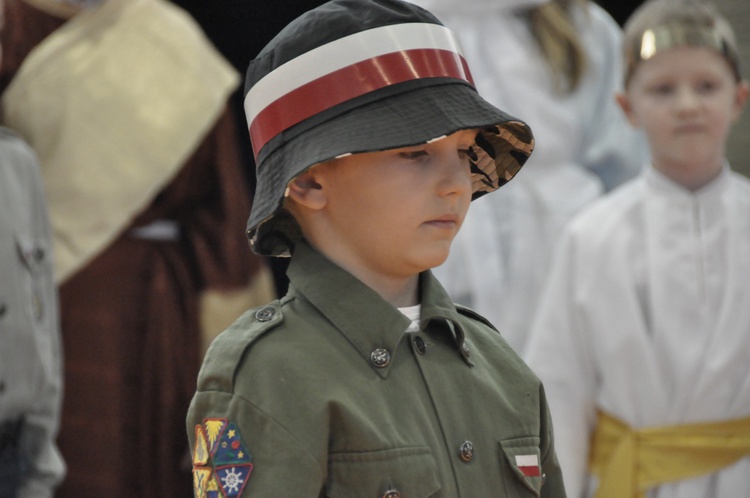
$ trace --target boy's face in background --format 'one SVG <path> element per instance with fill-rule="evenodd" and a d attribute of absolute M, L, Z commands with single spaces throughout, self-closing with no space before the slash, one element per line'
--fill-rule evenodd
<path fill-rule="evenodd" d="M 337 257 L 366 271 L 386 277 L 409 277 L 427 269 L 440 265 L 447 258 L 450 245 L 465 217 L 471 200 L 472 186 L 469 160 L 466 153 L 474 141 L 476 130 L 465 130 L 427 144 L 405 148 L 346 156 L 317 166 L 319 181 L 328 192 L 328 214 L 334 228 L 333 237 L 337 238 Z"/>
<path fill-rule="evenodd" d="M 727 60 L 717 52 L 708 48 L 682 46 L 663 51 L 636 67 L 625 94 L 617 97 L 631 124 L 645 130 L 649 143 L 654 167 L 674 181 L 690 189 L 697 189 L 715 177 L 721 170 L 725 153 L 725 145 L 732 125 L 739 116 L 747 96 L 747 83 L 738 84 Z"/>

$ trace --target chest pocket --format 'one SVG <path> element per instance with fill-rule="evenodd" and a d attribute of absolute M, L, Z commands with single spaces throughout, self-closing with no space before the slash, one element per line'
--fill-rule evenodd
<path fill-rule="evenodd" d="M 16 234 L 15 238 L 18 257 L 20 261 L 21 275 L 20 281 L 17 283 L 22 290 L 28 307 L 30 311 L 30 315 L 37 322 L 41 321 L 49 304 L 45 302 L 45 296 L 42 290 L 43 280 L 45 276 L 43 272 L 43 266 L 44 260 L 47 256 L 42 245 L 38 243 L 34 243 L 30 238 L 22 235 Z"/>
<path fill-rule="evenodd" d="M 540 440 L 537 436 L 500 441 L 499 445 L 503 478 L 506 488 L 506 496 L 517 498 L 540 497 L 543 476 L 539 448 Z"/>
<path fill-rule="evenodd" d="M 327 483 L 327 496 L 331 498 L 428 498 L 440 490 L 441 486 L 437 471 L 437 466 L 429 448 L 401 448 L 370 452 L 339 453 L 329 456 L 329 479 Z"/>

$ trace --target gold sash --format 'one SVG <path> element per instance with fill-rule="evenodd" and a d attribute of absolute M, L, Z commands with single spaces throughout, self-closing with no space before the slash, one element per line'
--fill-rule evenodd
<path fill-rule="evenodd" d="M 750 455 L 750 417 L 709 423 L 689 424 L 674 426 L 646 428 L 635 430 L 608 414 L 600 411 L 597 427 L 593 437 L 589 467 L 599 479 L 599 486 L 595 498 L 644 498 L 646 490 L 664 483 L 710 474 L 730 465 L 745 456 Z"/>
<path fill-rule="evenodd" d="M 4 94 L 2 100 L 4 123 L 22 135 L 35 150 L 40 160 L 52 223 L 57 282 L 63 282 L 110 244 L 171 180 L 214 124 L 239 80 L 235 70 L 220 56 L 195 23 L 186 13 L 165 0 L 109 0 L 100 6 L 78 14 L 47 38 L 30 53 Z"/>

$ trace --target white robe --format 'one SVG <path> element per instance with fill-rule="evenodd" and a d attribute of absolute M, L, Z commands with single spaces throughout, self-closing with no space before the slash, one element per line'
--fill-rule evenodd
<path fill-rule="evenodd" d="M 726 168 L 717 179 L 694 194 L 683 189 L 649 166 L 640 177 L 586 209 L 572 222 L 562 238 L 525 354 L 526 360 L 544 382 L 553 416 L 557 453 L 562 466 L 569 498 L 578 498 L 593 490 L 595 481 L 586 477 L 589 441 L 598 407 L 636 428 L 741 418 L 750 414 L 750 181 Z M 746 458 L 715 474 L 661 486 L 649 496 L 661 498 L 750 498 L 750 458 Z"/>
<path fill-rule="evenodd" d="M 536 138 L 536 147 L 529 161 L 512 181 L 500 190 L 473 203 L 463 227 L 453 245 L 448 261 L 435 272 L 454 300 L 477 310 L 495 324 L 514 348 L 520 351 L 525 340 L 556 240 L 565 224 L 583 206 L 607 190 L 636 175 L 646 158 L 645 142 L 639 133 L 631 129 L 614 100 L 614 94 L 621 86 L 621 31 L 609 15 L 593 2 L 585 9 L 578 7 L 574 14 L 587 58 L 587 69 L 577 90 L 569 94 L 556 92 L 551 71 L 543 60 L 525 19 L 520 12 L 546 0 L 411 0 L 431 11 L 447 26 L 456 32 L 480 94 L 492 104 L 529 123 Z"/>

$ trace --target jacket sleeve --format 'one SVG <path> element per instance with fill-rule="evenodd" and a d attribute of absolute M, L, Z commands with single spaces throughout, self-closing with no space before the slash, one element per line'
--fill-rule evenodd
<path fill-rule="evenodd" d="M 237 388 L 236 381 L 241 383 L 270 382 L 256 377 L 264 372 L 254 365 L 249 350 L 260 337 L 269 332 L 283 320 L 278 301 L 265 307 L 249 310 L 211 344 L 204 360 L 198 380 L 198 385 L 187 415 L 187 430 L 191 449 L 195 496 L 206 496 L 206 491 L 219 491 L 218 496 L 232 496 L 239 498 L 246 496 L 270 498 L 281 496 L 305 498 L 318 498 L 325 486 L 327 462 L 324 458 L 316 457 L 310 449 L 296 434 L 309 432 L 311 427 L 288 427 Z M 285 391 L 280 387 L 269 390 L 269 396 L 285 396 Z M 271 312 L 261 321 L 257 321 L 257 313 Z"/>
<path fill-rule="evenodd" d="M 43 313 L 30 332 L 36 334 L 39 364 L 39 385 L 35 387 L 34 403 L 24 413 L 24 424 L 20 442 L 21 457 L 28 466 L 27 477 L 21 485 L 19 498 L 41 498 L 53 495 L 53 489 L 62 479 L 65 473 L 65 466 L 55 441 L 59 427 L 63 386 L 62 357 L 57 292 L 54 282 L 52 246 L 46 203 L 42 188 L 42 181 L 36 160 L 31 155 L 25 170 L 29 177 L 30 202 L 33 210 L 33 229 L 36 234 L 35 241 L 45 247 L 37 247 L 33 276 L 42 304 Z"/>
<path fill-rule="evenodd" d="M 216 391 L 197 392 L 193 400 L 188 416 L 188 428 L 191 450 L 193 454 L 193 475 L 204 474 L 208 491 L 224 488 L 225 495 L 230 496 L 232 491 L 241 491 L 236 497 L 271 498 L 282 496 L 304 498 L 318 498 L 325 485 L 326 468 L 304 446 L 293 434 L 292 429 L 284 426 L 250 402 L 237 395 Z M 233 443 L 229 436 L 231 430 L 239 440 L 238 448 L 247 450 L 245 457 L 224 457 L 221 446 L 226 442 Z M 209 449 L 206 461 L 196 457 L 196 448 L 203 436 L 209 441 L 207 445 Z M 238 487 L 234 490 L 227 487 L 227 471 L 237 475 Z M 219 429 L 217 445 L 213 444 L 213 436 L 209 434 L 212 422 L 221 428 L 224 423 L 226 428 Z M 196 496 L 205 496 L 196 489 Z"/>

